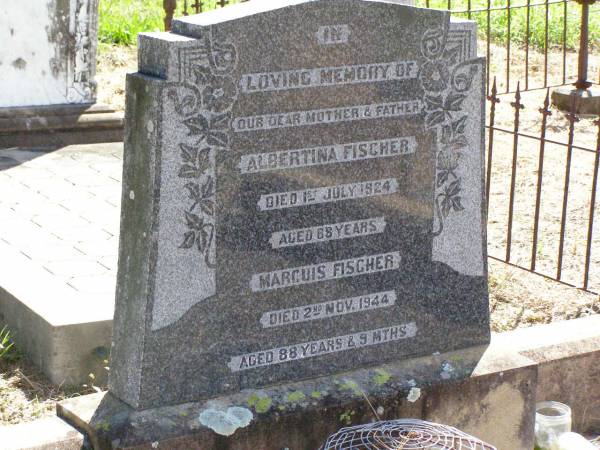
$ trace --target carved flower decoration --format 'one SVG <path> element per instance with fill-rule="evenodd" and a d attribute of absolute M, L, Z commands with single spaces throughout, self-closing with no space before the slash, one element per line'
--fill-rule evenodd
<path fill-rule="evenodd" d="M 215 72 L 221 74 L 230 72 L 234 69 L 237 62 L 237 53 L 233 44 L 221 43 L 213 43 L 209 56 L 211 65 Z"/>
<path fill-rule="evenodd" d="M 221 113 L 231 107 L 237 95 L 237 89 L 235 84 L 230 78 L 222 77 L 211 77 L 203 90 L 202 95 L 205 107 L 212 112 Z"/>
<path fill-rule="evenodd" d="M 439 61 L 431 61 L 427 62 L 421 67 L 419 77 L 423 87 L 426 91 L 439 92 L 445 90 L 448 84 L 450 74 L 446 64 L 444 62 L 437 60 Z"/>
<path fill-rule="evenodd" d="M 204 114 L 195 115 L 190 117 L 183 122 L 189 130 L 188 135 L 192 136 L 196 136 L 206 140 L 209 146 L 228 147 L 229 139 L 228 129 L 231 117 L 229 113 L 208 116 L 207 118 Z"/>
<path fill-rule="evenodd" d="M 185 215 L 188 230 L 184 236 L 184 241 L 179 248 L 187 249 L 191 248 L 195 245 L 200 252 L 204 253 L 211 242 L 213 237 L 214 225 L 204 221 L 204 219 L 196 214 L 190 212 L 186 212 Z"/>
<path fill-rule="evenodd" d="M 194 202 L 188 211 L 193 212 L 198 206 L 204 214 L 211 216 L 214 214 L 214 202 L 213 197 L 215 193 L 214 190 L 214 185 L 213 178 L 209 176 L 206 182 L 201 187 L 199 183 L 189 182 L 184 186 L 188 191 L 189 198 Z"/>
<path fill-rule="evenodd" d="M 446 148 L 454 151 L 462 149 L 469 146 L 468 140 L 464 134 L 468 115 L 464 115 L 457 120 L 444 125 L 442 128 L 442 133 L 441 142 L 444 146 Z"/>
<path fill-rule="evenodd" d="M 445 98 L 441 95 L 427 95 L 424 97 L 426 114 L 426 125 L 430 128 L 444 123 L 448 120 L 452 120 L 452 114 L 461 110 L 462 104 L 466 97 L 464 94 L 450 93 Z"/>
<path fill-rule="evenodd" d="M 461 179 L 457 179 L 448 185 L 440 195 L 441 201 L 442 214 L 445 219 L 452 210 L 456 212 L 464 210 L 464 207 L 462 206 L 460 193 L 461 191 Z"/>
<path fill-rule="evenodd" d="M 173 88 L 168 91 L 168 98 L 173 102 L 176 113 L 182 116 L 188 116 L 195 113 L 197 110 L 198 102 L 197 95 L 192 89 L 188 88 L 184 88 L 185 92 L 180 96 L 175 88 Z"/>
<path fill-rule="evenodd" d="M 434 59 L 440 57 L 444 49 L 444 31 L 440 28 L 434 28 L 426 30 L 423 36 L 421 43 L 421 51 L 424 56 L 429 59 Z"/>
<path fill-rule="evenodd" d="M 451 176 L 455 179 L 457 178 L 455 171 L 458 168 L 461 156 L 462 156 L 460 152 L 456 152 L 449 148 L 446 148 L 439 153 L 437 161 L 438 174 L 437 175 L 437 188 L 445 184 Z"/>
<path fill-rule="evenodd" d="M 180 144 L 181 157 L 184 164 L 180 167 L 179 173 L 179 177 L 184 178 L 198 178 L 208 169 L 210 161 L 210 148 L 208 147 L 201 149 L 184 144 Z"/>

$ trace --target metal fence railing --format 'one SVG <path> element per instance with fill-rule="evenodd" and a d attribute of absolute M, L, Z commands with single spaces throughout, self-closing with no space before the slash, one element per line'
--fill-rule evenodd
<path fill-rule="evenodd" d="M 201 13 L 208 10 L 226 6 L 230 4 L 245 2 L 250 0 L 163 0 L 163 2 L 165 13 L 165 29 L 168 30 L 171 28 L 171 23 L 175 13 L 178 4 L 182 6 L 182 14 L 185 15 Z"/>
<path fill-rule="evenodd" d="M 514 94 L 499 95 L 494 80 L 488 100 L 486 195 L 489 207 L 488 220 L 488 250 L 490 257 L 589 292 L 600 293 L 600 228 L 596 217 L 598 209 L 596 205 L 600 156 L 600 119 L 585 118 L 575 114 L 579 97 L 572 95 L 571 112 L 561 113 L 550 106 L 550 88 L 545 89 L 545 96 L 533 95 L 527 105 L 519 86 Z M 502 109 L 500 121 L 497 116 Z"/>
<path fill-rule="evenodd" d="M 489 63 L 487 67 L 488 94 L 493 77 L 497 79 L 499 91 L 505 93 L 514 92 L 519 82 L 521 91 L 562 86 L 582 76 L 576 71 L 577 65 L 572 64 L 568 57 L 570 50 L 578 49 L 584 63 L 588 61 L 590 8 L 597 0 L 415 0 L 417 5 L 450 10 L 454 16 L 476 20 L 479 26 L 481 41 L 485 43 L 485 55 Z M 532 81 L 532 69 L 535 64 L 536 72 L 541 71 L 543 75 Z M 600 8 L 594 8 L 594 14 L 600 13 Z M 541 62 L 531 60 L 543 58 Z M 557 52 L 561 56 L 557 62 Z M 579 34 L 580 41 L 576 42 Z M 548 54 L 553 51 L 552 57 Z"/>

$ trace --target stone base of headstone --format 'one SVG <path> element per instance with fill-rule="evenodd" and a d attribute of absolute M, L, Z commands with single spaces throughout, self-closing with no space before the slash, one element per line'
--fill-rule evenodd
<path fill-rule="evenodd" d="M 584 90 L 582 89 L 576 89 L 573 87 L 567 86 L 558 88 L 552 92 L 552 103 L 560 110 L 570 112 L 574 107 L 574 113 L 582 115 L 600 115 L 600 87 L 594 86 Z M 574 102 L 573 97 L 575 94 L 578 98 Z"/>
<path fill-rule="evenodd" d="M 387 364 L 320 378 L 256 390 L 246 390 L 236 394 L 203 401 L 136 411 L 109 394 L 98 394 L 65 400 L 58 405 L 58 415 L 74 426 L 86 432 L 95 449 L 216 449 L 318 449 L 331 434 L 346 426 L 399 418 L 416 418 L 452 425 L 489 442 L 501 449 L 524 449 L 533 447 L 533 425 L 536 369 L 531 360 L 498 348 L 473 347 L 469 349 Z"/>
<path fill-rule="evenodd" d="M 101 104 L 65 104 L 59 105 L 28 107 L 12 107 L 0 108 L 0 148 L 14 147 L 49 146 L 59 146 L 106 142 L 118 142 L 123 140 L 123 130 L 124 124 L 123 113 Z"/>

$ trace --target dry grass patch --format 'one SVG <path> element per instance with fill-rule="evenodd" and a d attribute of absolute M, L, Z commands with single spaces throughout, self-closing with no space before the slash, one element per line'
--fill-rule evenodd
<path fill-rule="evenodd" d="M 131 46 L 100 44 L 98 54 L 96 79 L 98 87 L 98 102 L 104 104 L 108 105 L 119 111 L 125 110 L 125 83 L 126 73 L 137 72 L 137 47 Z"/>
<path fill-rule="evenodd" d="M 74 395 L 74 390 L 65 389 L 60 386 L 53 385 L 34 367 L 23 359 L 19 361 L 11 363 L 0 361 L 0 426 L 20 423 L 34 420 L 54 414 L 56 402 Z"/>
<path fill-rule="evenodd" d="M 600 313 L 600 297 L 559 283 L 521 269 L 490 259 L 489 264 L 489 276 L 491 327 L 493 332 L 502 332 L 525 327 L 578 318 Z"/>

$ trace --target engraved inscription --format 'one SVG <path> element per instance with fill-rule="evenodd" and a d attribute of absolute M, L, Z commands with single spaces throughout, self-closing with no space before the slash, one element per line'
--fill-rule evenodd
<path fill-rule="evenodd" d="M 370 255 L 316 264 L 261 273 L 253 275 L 250 281 L 250 287 L 252 291 L 259 292 L 307 284 L 324 281 L 377 273 L 387 271 L 400 269 L 401 256 L 399 252 L 386 253 Z"/>
<path fill-rule="evenodd" d="M 394 61 L 390 62 L 349 65 L 330 67 L 294 69 L 283 71 L 243 74 L 240 83 L 242 93 L 264 92 L 327 86 L 342 85 L 361 83 L 369 83 L 417 78 L 419 71 L 417 61 Z"/>
<path fill-rule="evenodd" d="M 371 180 L 362 182 L 308 189 L 304 190 L 283 192 L 270 194 L 261 195 L 258 204 L 258 208 L 262 211 L 274 210 L 281 209 L 333 202 L 377 196 L 388 195 L 396 193 L 398 188 L 398 182 L 394 177 L 389 179 Z"/>
<path fill-rule="evenodd" d="M 269 241 L 271 245 L 274 249 L 329 241 L 383 233 L 386 226 L 385 217 L 378 217 L 353 221 L 320 225 L 312 227 L 289 230 L 274 232 Z"/>
<path fill-rule="evenodd" d="M 308 321 L 321 319 L 387 307 L 395 305 L 396 299 L 396 295 L 395 291 L 386 291 L 354 297 L 335 300 L 293 308 L 267 312 L 261 318 L 260 322 L 264 328 L 283 326 Z"/>
<path fill-rule="evenodd" d="M 420 99 L 387 103 L 381 103 L 333 108 L 270 114 L 240 117 L 234 119 L 232 125 L 235 132 L 243 132 L 291 127 L 348 122 L 362 120 L 392 118 L 419 114 L 422 110 L 422 103 Z"/>
<path fill-rule="evenodd" d="M 410 323 L 394 325 L 388 327 L 308 342 L 236 356 L 231 358 L 228 365 L 232 372 L 236 372 L 251 369 L 330 354 L 353 349 L 399 341 L 404 339 L 416 337 L 417 327 L 415 321 Z"/>
<path fill-rule="evenodd" d="M 320 26 L 316 34 L 318 42 L 322 45 L 327 45 L 340 44 L 347 43 L 350 35 L 350 29 L 349 25 L 345 24 L 336 25 Z"/>
<path fill-rule="evenodd" d="M 416 152 L 417 146 L 415 136 L 405 137 L 339 144 L 317 147 L 277 151 L 262 153 L 242 155 L 239 167 L 242 174 L 306 167 L 363 160 L 368 159 L 390 157 L 412 154 Z"/>

